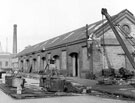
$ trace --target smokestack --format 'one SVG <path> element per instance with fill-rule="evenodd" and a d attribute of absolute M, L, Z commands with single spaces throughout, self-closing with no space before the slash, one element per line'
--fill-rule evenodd
<path fill-rule="evenodd" d="M 13 26 L 13 54 L 17 54 L 17 25 L 15 23 Z"/>

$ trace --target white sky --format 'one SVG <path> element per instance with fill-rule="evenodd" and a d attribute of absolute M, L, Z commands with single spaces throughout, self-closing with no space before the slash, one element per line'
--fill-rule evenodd
<path fill-rule="evenodd" d="M 97 21 L 102 19 L 101 12 L 101 8 L 107 8 L 108 12 L 110 15 L 114 15 L 123 10 L 123 9 L 127 9 L 133 13 L 135 16 L 135 1 L 133 0 L 0 0 L 0 39 L 3 51 L 6 51 L 6 38 L 8 38 L 8 51 L 12 53 L 13 25 L 13 24 L 17 24 L 18 36 L 18 51 L 19 51 L 23 50 L 26 46 L 35 44 L 46 40 L 56 36 L 60 35 L 78 28 L 87 25 L 85 24 L 90 24 Z"/>

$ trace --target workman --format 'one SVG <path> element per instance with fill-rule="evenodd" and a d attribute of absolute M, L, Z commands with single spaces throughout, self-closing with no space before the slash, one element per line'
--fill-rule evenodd
<path fill-rule="evenodd" d="M 50 61 L 49 69 L 51 72 L 52 77 L 53 75 L 57 75 L 57 68 L 55 63 L 55 59 L 53 57 Z"/>
<path fill-rule="evenodd" d="M 52 70 L 56 69 L 55 59 L 53 57 L 50 61 L 49 69 Z"/>

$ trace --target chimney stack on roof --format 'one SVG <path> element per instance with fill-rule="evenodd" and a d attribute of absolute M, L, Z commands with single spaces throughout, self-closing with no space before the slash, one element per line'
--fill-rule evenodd
<path fill-rule="evenodd" d="M 17 54 L 17 25 L 15 23 L 13 26 L 13 54 Z"/>

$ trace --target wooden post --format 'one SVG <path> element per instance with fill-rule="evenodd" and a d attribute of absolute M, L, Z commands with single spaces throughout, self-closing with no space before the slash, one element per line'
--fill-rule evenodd
<path fill-rule="evenodd" d="M 86 42 L 87 50 L 87 54 L 90 64 L 89 62 L 90 66 L 89 64 L 90 68 L 90 73 L 93 74 L 93 37 L 90 37 L 89 34 L 88 28 L 88 24 L 86 24 Z"/>
<path fill-rule="evenodd" d="M 93 41 L 90 45 L 90 73 L 93 74 Z"/>

